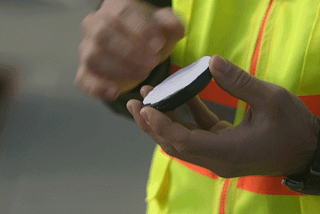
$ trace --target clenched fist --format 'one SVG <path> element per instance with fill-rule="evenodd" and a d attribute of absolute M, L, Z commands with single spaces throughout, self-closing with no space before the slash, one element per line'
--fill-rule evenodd
<path fill-rule="evenodd" d="M 170 8 L 159 8 L 134 0 L 105 0 L 100 9 L 88 15 L 82 22 L 83 39 L 79 47 L 79 52 L 80 62 L 75 81 L 77 85 L 91 95 L 107 101 L 113 101 L 120 95 L 133 89 L 146 79 L 154 68 L 169 57 L 175 44 L 184 36 L 184 29 L 178 18 L 174 14 Z"/>

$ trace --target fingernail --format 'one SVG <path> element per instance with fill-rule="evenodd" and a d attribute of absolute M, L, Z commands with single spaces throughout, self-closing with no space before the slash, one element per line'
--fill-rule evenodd
<path fill-rule="evenodd" d="M 229 69 L 230 64 L 229 63 L 226 58 L 223 58 L 219 56 L 216 56 L 214 59 L 213 66 L 215 70 L 220 72 L 223 73 L 227 72 Z"/>
<path fill-rule="evenodd" d="M 157 53 L 164 47 L 165 43 L 165 39 L 161 37 L 156 37 L 152 38 L 149 42 L 149 47 L 156 53 Z"/>

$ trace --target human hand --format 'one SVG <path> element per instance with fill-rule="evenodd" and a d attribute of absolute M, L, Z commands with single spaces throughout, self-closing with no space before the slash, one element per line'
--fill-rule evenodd
<path fill-rule="evenodd" d="M 184 29 L 177 17 L 173 13 L 171 8 L 157 8 L 145 3 L 142 3 L 136 0 L 105 0 L 100 9 L 96 12 L 91 13 L 82 21 L 83 39 L 79 47 L 79 55 L 80 61 L 75 81 L 78 86 L 93 96 L 109 101 L 113 101 L 120 95 L 133 89 L 146 79 L 152 70 L 160 63 L 166 60 L 169 56 L 174 46 L 184 35 Z"/>
<path fill-rule="evenodd" d="M 136 100 L 130 100 L 127 104 L 128 109 L 141 129 L 160 145 L 164 151 L 170 155 L 191 163 L 207 168 L 222 177 L 236 177 L 254 175 L 285 176 L 300 173 L 306 168 L 312 158 L 316 148 L 320 128 L 317 119 L 297 96 L 280 86 L 259 79 L 247 73 L 229 61 L 224 61 L 220 56 L 213 56 L 210 61 L 209 67 L 212 75 L 219 86 L 232 95 L 250 104 L 243 121 L 235 128 L 226 122 L 221 121 L 196 97 L 189 101 L 187 105 L 196 122 L 197 126 L 185 123 L 174 111 L 165 114 L 150 107 L 141 108 L 141 103 Z M 141 90 L 143 98 L 152 89 L 148 86 L 144 86 Z"/>

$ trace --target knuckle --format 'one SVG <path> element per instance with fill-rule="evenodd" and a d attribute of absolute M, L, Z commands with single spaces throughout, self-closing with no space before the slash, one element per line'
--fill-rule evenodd
<path fill-rule="evenodd" d="M 278 106 L 279 107 L 283 105 L 288 105 L 289 101 L 290 103 L 290 98 L 291 96 L 289 92 L 285 88 L 278 86 L 277 87 L 274 91 L 273 89 L 273 91 L 267 99 L 267 103 L 269 103 L 269 105 L 274 107 Z"/>
<path fill-rule="evenodd" d="M 137 49 L 134 45 L 127 41 L 126 40 L 122 41 L 117 40 L 115 41 L 110 41 L 110 48 L 115 50 L 116 48 L 120 54 L 121 59 L 125 61 L 129 61 L 133 59 L 135 59 L 135 57 L 139 56 L 139 53 L 137 53 Z"/>
<path fill-rule="evenodd" d="M 90 77 L 89 79 L 86 75 L 82 80 L 81 88 L 87 93 L 89 94 L 93 94 L 92 93 L 94 89 L 93 84 L 94 86 L 94 82 Z"/>
<path fill-rule="evenodd" d="M 87 28 L 86 17 L 81 23 L 81 28 L 82 32 L 86 32 Z"/>
<path fill-rule="evenodd" d="M 236 74 L 235 79 L 232 85 L 235 91 L 236 90 L 240 90 L 247 87 L 252 81 L 252 76 L 246 72 L 242 69 L 240 68 L 236 68 L 238 69 L 237 76 Z M 230 70 L 230 67 L 229 68 Z"/>
<path fill-rule="evenodd" d="M 154 128 L 154 131 L 161 137 L 165 137 L 166 135 L 166 130 L 162 127 L 158 125 L 157 124 Z"/>
<path fill-rule="evenodd" d="M 144 33 L 148 33 L 147 29 L 151 28 L 148 18 L 144 12 L 135 7 L 131 7 L 125 11 L 119 18 L 119 19 L 123 26 L 129 30 L 132 35 L 133 36 L 138 37 L 142 37 Z"/>
<path fill-rule="evenodd" d="M 175 39 L 179 39 L 178 40 L 184 37 L 185 31 L 185 30 L 181 22 L 177 16 L 174 13 L 171 7 L 166 7 L 155 12 L 154 16 L 160 24 L 162 26 L 163 26 L 172 32 L 174 34 L 172 35 Z"/>
<path fill-rule="evenodd" d="M 84 47 L 83 41 L 79 44 L 78 49 L 78 50 L 79 55 L 80 57 L 83 52 L 83 45 Z"/>
<path fill-rule="evenodd" d="M 81 24 L 81 28 L 83 32 L 86 32 L 89 25 L 90 27 L 90 24 L 89 24 L 92 18 L 94 13 L 92 13 L 88 14 L 82 21 Z"/>
<path fill-rule="evenodd" d="M 193 151 L 191 147 L 188 142 L 184 141 L 178 141 L 177 144 L 176 148 L 179 153 L 184 154 L 192 154 L 192 150 Z"/>
<path fill-rule="evenodd" d="M 75 80 L 75 85 L 79 87 L 81 87 L 83 75 L 82 73 L 83 73 L 80 68 L 78 68 Z"/>
<path fill-rule="evenodd" d="M 100 57 L 100 55 L 96 52 L 92 52 L 90 53 L 85 57 L 84 62 L 87 67 L 91 70 L 95 70 L 96 69 L 98 65 L 98 61 Z"/>
<path fill-rule="evenodd" d="M 185 34 L 185 30 L 183 26 L 179 23 L 175 28 L 176 30 L 173 34 L 173 35 L 176 39 L 178 41 L 183 38 L 184 38 Z"/>
<path fill-rule="evenodd" d="M 148 32 L 150 32 L 155 31 L 152 28 L 145 20 L 141 19 L 139 23 L 137 23 L 137 25 L 133 27 L 132 31 L 132 35 L 137 38 L 142 38 L 146 35 L 144 34 L 148 34 Z"/>
<path fill-rule="evenodd" d="M 143 132 L 148 134 L 150 132 L 150 128 L 146 125 L 141 125 L 140 127 Z"/>
<path fill-rule="evenodd" d="M 179 132 L 175 135 L 175 139 L 174 140 L 176 144 L 176 146 L 175 146 L 177 150 L 178 151 L 183 154 L 191 154 L 195 152 L 194 148 L 193 147 L 192 143 L 190 143 L 190 135 L 189 137 L 188 133 L 183 132 L 179 133 Z"/>
<path fill-rule="evenodd" d="M 86 65 L 89 60 L 90 62 L 91 58 L 90 56 L 92 55 L 93 50 L 91 50 L 91 47 L 83 44 L 80 44 L 79 48 L 78 46 L 79 55 L 79 59 L 81 64 L 85 64 Z"/>
<path fill-rule="evenodd" d="M 100 45 L 103 43 L 104 43 L 109 40 L 112 34 L 112 29 L 116 24 L 114 20 L 103 20 L 96 24 L 96 25 L 92 31 L 93 36 L 93 41 Z"/>
<path fill-rule="evenodd" d="M 81 61 L 83 61 L 83 58 L 88 54 L 88 50 L 90 50 L 90 43 L 87 42 L 87 40 L 82 40 L 80 44 L 78 46 L 78 52 L 80 60 Z"/>
<path fill-rule="evenodd" d="M 121 0 L 113 1 L 115 0 L 110 1 L 104 1 L 103 6 L 104 7 L 101 7 L 103 13 L 107 13 L 110 15 L 114 16 L 118 16 L 130 7 L 134 5 L 134 1 L 132 0 Z"/>

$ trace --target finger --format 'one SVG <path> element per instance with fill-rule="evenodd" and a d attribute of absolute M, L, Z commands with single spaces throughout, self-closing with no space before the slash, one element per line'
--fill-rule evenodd
<path fill-rule="evenodd" d="M 127 102 L 126 106 L 128 110 L 132 115 L 137 124 L 138 124 L 143 131 L 149 133 L 151 130 L 147 123 L 145 121 L 140 115 L 140 111 L 142 107 L 142 103 L 138 100 L 134 99 L 132 99 Z"/>
<path fill-rule="evenodd" d="M 156 54 L 145 48 L 143 43 L 139 45 L 138 43 L 131 41 L 124 35 L 116 31 L 106 24 L 105 26 L 99 27 L 100 31 L 96 33 L 94 38 L 96 43 L 97 43 L 97 47 L 107 54 L 113 56 L 113 58 L 118 59 L 120 64 L 124 63 L 129 63 L 140 66 L 142 68 L 146 68 L 149 70 L 151 70 L 158 64 L 159 60 Z"/>
<path fill-rule="evenodd" d="M 91 43 L 86 43 L 81 46 L 82 51 L 80 53 L 80 60 L 81 64 L 85 67 L 91 72 L 99 76 L 104 76 L 108 73 L 108 79 L 112 80 L 127 79 L 140 81 L 146 78 L 148 74 L 150 69 L 147 70 L 138 65 L 122 59 L 112 54 L 111 52 L 103 50 L 98 46 Z"/>
<path fill-rule="evenodd" d="M 135 1 L 127 0 L 118 0 L 116 1 L 103 1 L 102 5 L 98 11 L 99 16 L 103 17 L 107 15 L 111 15 L 111 16 L 115 17 L 122 13 L 129 7 L 135 3 Z"/>
<path fill-rule="evenodd" d="M 180 153 L 186 155 L 199 156 L 212 159 L 218 161 L 225 161 L 233 157 L 228 156 L 235 154 L 236 146 L 238 146 L 233 143 L 235 142 L 239 143 L 233 139 L 236 135 L 233 129 L 229 129 L 222 132 L 218 135 L 208 131 L 198 129 L 196 130 L 190 130 L 178 123 L 174 122 L 163 113 L 154 109 L 150 107 L 144 107 L 140 112 L 141 116 L 146 120 L 153 131 L 162 138 L 169 142 Z"/>
<path fill-rule="evenodd" d="M 180 152 L 180 146 L 188 141 L 190 134 L 191 136 L 191 131 L 179 123 L 175 122 L 174 122 L 165 114 L 153 108 L 149 107 L 144 107 L 140 112 L 140 114 L 149 125 L 150 127 L 157 135 L 171 143 L 172 147 L 173 145 L 177 151 Z"/>
<path fill-rule="evenodd" d="M 88 32 L 89 26 L 90 28 L 90 23 L 91 23 L 94 17 L 95 12 L 91 12 L 93 13 L 90 13 L 85 17 L 81 23 L 81 28 L 83 36 L 84 37 L 86 37 Z"/>
<path fill-rule="evenodd" d="M 209 129 L 210 132 L 217 134 L 221 131 L 224 130 L 228 129 L 232 129 L 233 127 L 234 126 L 230 123 L 226 121 L 221 121 L 219 122 Z"/>
<path fill-rule="evenodd" d="M 139 101 L 134 99 L 128 101 L 126 106 L 127 106 L 128 111 L 131 113 L 134 118 L 135 121 L 142 131 L 149 135 L 155 142 L 161 146 L 161 147 L 168 155 L 176 157 L 179 157 L 179 153 L 177 151 L 172 145 L 162 138 L 155 133 L 152 129 L 146 122 L 142 116 L 141 117 L 140 112 L 142 105 L 143 104 Z"/>
<path fill-rule="evenodd" d="M 165 113 L 166 115 L 167 116 L 174 122 L 178 123 L 182 125 L 190 130 L 200 129 L 199 127 L 191 123 L 186 122 L 174 111 L 169 112 Z"/>
<path fill-rule="evenodd" d="M 159 51 L 159 58 L 160 62 L 163 62 L 169 56 L 177 42 L 184 37 L 184 35 L 185 31 L 183 26 L 180 21 L 174 13 L 172 9 L 169 7 L 161 9 L 160 9 L 156 11 L 153 15 L 156 21 L 160 26 L 164 36 L 165 36 L 167 42 L 165 46 Z"/>
<path fill-rule="evenodd" d="M 133 4 L 124 11 L 119 18 L 121 25 L 117 25 L 119 31 L 123 34 L 127 36 L 131 41 L 140 45 L 143 45 L 149 48 L 155 53 L 158 53 L 164 46 L 166 42 L 166 39 L 161 31 L 160 27 L 157 24 L 154 18 L 152 17 L 142 9 L 140 5 L 136 4 Z"/>
<path fill-rule="evenodd" d="M 75 80 L 75 85 L 79 86 L 80 88 L 92 96 L 102 99 L 104 99 L 107 101 L 113 101 L 117 98 L 119 94 L 119 90 L 116 83 L 113 82 L 99 76 L 93 74 L 87 71 L 84 66 L 79 66 Z"/>
<path fill-rule="evenodd" d="M 146 86 L 141 87 L 140 92 L 141 95 L 144 99 L 148 94 L 149 92 L 153 90 L 153 87 L 148 85 L 144 85 Z"/>
<path fill-rule="evenodd" d="M 142 105 L 140 101 L 136 100 L 129 100 L 127 104 L 127 107 L 129 111 L 133 116 L 135 121 L 142 130 L 146 133 L 169 155 L 188 162 L 191 163 L 204 167 L 208 167 L 207 161 L 205 160 L 201 157 L 186 155 L 178 152 L 177 150 L 171 143 L 160 136 L 155 132 L 153 130 L 145 121 L 145 120 L 140 114 L 141 107 Z"/>
<path fill-rule="evenodd" d="M 184 36 L 185 31 L 184 27 L 179 19 L 174 13 L 171 7 L 167 7 L 158 10 L 152 15 L 160 26 L 166 36 L 170 36 L 170 39 L 176 42 L 183 38 Z"/>
<path fill-rule="evenodd" d="M 111 76 L 121 76 L 125 73 L 129 74 L 127 78 L 140 80 L 145 78 L 158 63 L 158 57 L 150 51 L 146 50 L 146 48 L 139 46 L 131 41 L 126 37 L 116 31 L 112 27 L 113 20 L 107 20 L 103 19 L 94 24 L 93 29 L 90 31 L 92 35 L 90 39 L 84 39 L 79 46 L 80 62 L 86 63 L 89 68 L 94 72 L 99 73 L 109 72 Z"/>
<path fill-rule="evenodd" d="M 186 105 L 188 108 L 193 117 L 193 118 L 196 123 L 201 129 L 208 130 L 212 127 L 216 125 L 220 120 L 219 119 L 215 114 L 210 111 L 208 107 L 204 104 L 198 96 L 196 96 L 186 103 Z"/>
<path fill-rule="evenodd" d="M 270 93 L 270 84 L 255 77 L 246 72 L 245 71 L 229 61 L 224 59 L 217 55 L 216 55 L 211 58 L 209 63 L 209 67 L 212 75 L 215 80 L 220 87 L 232 95 L 248 103 L 255 108 L 262 108 L 266 105 L 265 101 Z"/>

